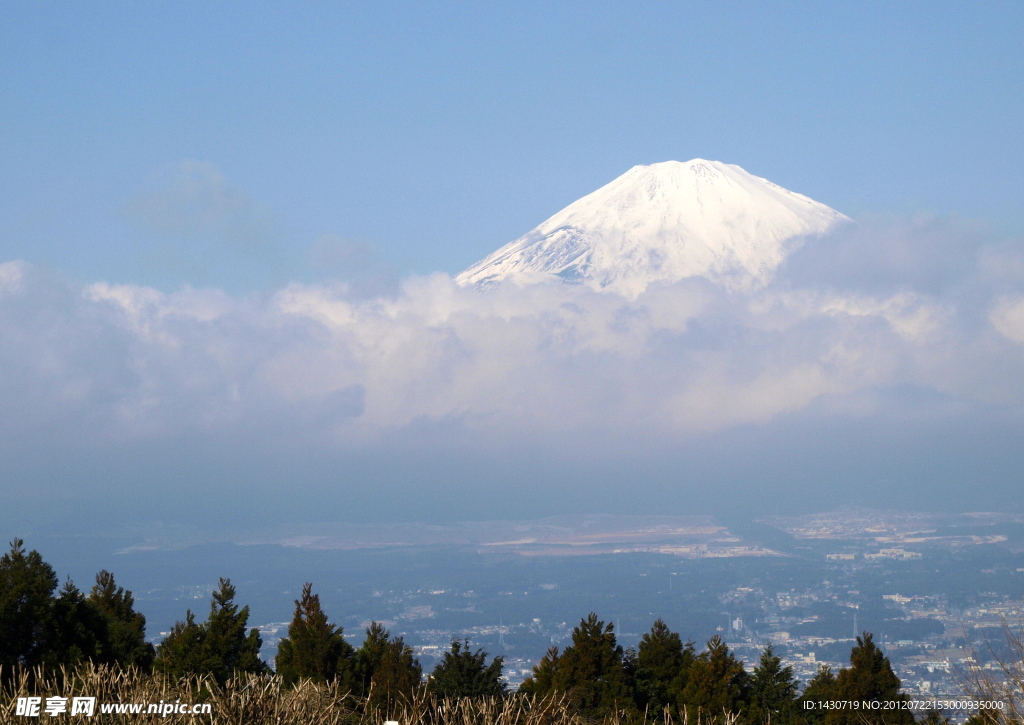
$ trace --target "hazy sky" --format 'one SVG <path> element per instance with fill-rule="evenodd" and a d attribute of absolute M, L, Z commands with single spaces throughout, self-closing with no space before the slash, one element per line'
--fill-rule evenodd
<path fill-rule="evenodd" d="M 1020 487 L 1024 400 L 1024 143 L 1024 6 L 1018 3 L 421 4 L 25 3 L 6 6 L 0 41 L 0 487 L 10 502 L 0 525 L 25 528 L 101 510 L 98 527 L 130 520 L 366 518 L 464 518 L 647 508 L 654 499 L 681 515 L 702 508 L 830 507 L 848 502 L 956 510 L 1001 505 Z M 576 289 L 505 290 L 483 299 L 453 285 L 449 277 L 636 164 L 697 157 L 730 162 L 849 214 L 859 226 L 793 256 L 771 287 L 741 298 L 693 280 L 628 301 Z"/>

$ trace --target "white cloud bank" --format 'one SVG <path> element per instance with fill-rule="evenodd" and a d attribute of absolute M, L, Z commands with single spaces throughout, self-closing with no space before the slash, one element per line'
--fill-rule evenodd
<path fill-rule="evenodd" d="M 374 444 L 393 432 L 437 423 L 480 437 L 506 436 L 584 446 L 594 432 L 672 440 L 747 424 L 762 424 L 812 406 L 840 416 L 872 414 L 880 390 L 919 389 L 957 409 L 996 406 L 1018 411 L 1024 406 L 1024 268 L 1021 245 L 984 246 L 971 231 L 933 220 L 861 227 L 794 256 L 773 284 L 755 293 L 729 292 L 699 278 L 649 290 L 633 301 L 572 286 L 499 287 L 484 292 L 459 287 L 445 274 L 407 279 L 392 297 L 359 300 L 340 284 L 290 284 L 267 296 L 233 297 L 219 290 L 185 288 L 169 294 L 145 287 L 102 282 L 78 288 L 18 261 L 0 264 L 0 427 L 8 437 L 40 433 L 83 441 L 153 440 L 189 433 L 220 435 L 243 431 L 279 445 L 293 441 L 326 449 Z M 946 263 L 954 247 L 961 264 Z"/>

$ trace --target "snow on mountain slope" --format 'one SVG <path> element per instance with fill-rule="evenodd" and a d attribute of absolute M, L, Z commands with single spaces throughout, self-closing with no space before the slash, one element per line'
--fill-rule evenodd
<path fill-rule="evenodd" d="M 822 234 L 848 218 L 829 207 L 750 174 L 738 166 L 698 158 L 685 163 L 673 161 L 634 167 L 607 185 L 573 203 L 521 237 L 463 271 L 455 280 L 462 285 L 488 286 L 506 280 L 521 284 L 552 280 L 585 285 L 634 297 L 651 284 L 698 276 L 740 288 L 764 284 L 788 253 L 809 237 Z"/>

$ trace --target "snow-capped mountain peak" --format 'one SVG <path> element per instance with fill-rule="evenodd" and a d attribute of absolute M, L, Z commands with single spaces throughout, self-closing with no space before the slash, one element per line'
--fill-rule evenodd
<path fill-rule="evenodd" d="M 557 280 L 635 296 L 654 283 L 669 283 L 688 277 L 703 277 L 732 286 L 755 286 L 767 282 L 787 254 L 809 237 L 824 233 L 848 217 L 820 203 L 755 176 L 735 165 L 695 158 L 687 162 L 671 161 L 634 167 L 605 186 L 569 205 L 534 229 L 465 270 L 456 279 L 460 284 L 487 286 L 506 280 L 521 284 Z"/>

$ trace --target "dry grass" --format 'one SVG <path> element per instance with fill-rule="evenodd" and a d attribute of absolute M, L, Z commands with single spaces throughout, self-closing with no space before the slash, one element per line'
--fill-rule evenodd
<path fill-rule="evenodd" d="M 573 712 L 564 697 L 535 698 L 514 694 L 504 698 L 457 699 L 433 697 L 423 692 L 385 708 L 368 709 L 365 702 L 334 685 L 305 682 L 294 688 L 285 687 L 277 676 L 245 676 L 230 681 L 222 688 L 210 677 L 189 677 L 175 683 L 158 675 L 88 665 L 76 670 L 17 672 L 0 691 L 0 723 L 50 722 L 91 724 L 174 725 L 213 723 L 221 725 L 381 725 L 387 720 L 397 720 L 403 725 L 594 725 Z M 96 697 L 97 711 L 93 717 L 65 714 L 56 717 L 26 718 L 15 715 L 18 697 L 51 697 Z M 99 703 L 157 703 L 161 702 L 210 703 L 212 714 L 100 714 Z M 624 712 L 605 717 L 602 725 L 642 725 L 650 720 L 645 716 L 631 718 Z M 658 718 L 659 723 L 671 724 L 671 719 Z"/>

